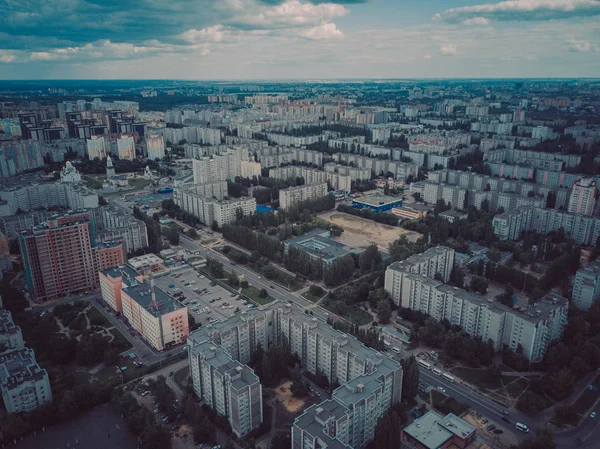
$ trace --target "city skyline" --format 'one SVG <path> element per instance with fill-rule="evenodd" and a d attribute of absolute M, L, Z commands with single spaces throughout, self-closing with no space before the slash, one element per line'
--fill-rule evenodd
<path fill-rule="evenodd" d="M 386 0 L 334 0 L 327 2 L 316 0 L 241 0 L 182 2 L 155 3 L 141 0 L 131 3 L 64 0 L 50 7 L 43 2 L 9 3 L 5 6 L 6 24 L 0 36 L 0 79 L 165 79 L 198 80 L 416 78 L 554 78 L 597 77 L 600 73 L 600 1 L 594 0 L 436 0 L 416 5 L 406 1 Z"/>

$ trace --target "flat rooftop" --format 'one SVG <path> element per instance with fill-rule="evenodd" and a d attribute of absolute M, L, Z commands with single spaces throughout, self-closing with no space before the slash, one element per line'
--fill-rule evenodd
<path fill-rule="evenodd" d="M 4 309 L 0 309 L 0 334 L 17 334 L 20 330 L 19 326 L 15 325 L 11 315 L 10 311 Z"/>
<path fill-rule="evenodd" d="M 129 278 L 134 279 L 141 275 L 129 265 L 121 265 L 121 266 L 109 268 L 101 271 L 102 274 L 106 276 L 114 279 L 119 278 Z"/>
<path fill-rule="evenodd" d="M 327 449 L 347 449 L 351 447 L 334 438 L 324 432 L 324 423 L 330 420 L 336 420 L 342 417 L 348 412 L 347 408 L 338 402 L 333 400 L 326 400 L 317 405 L 313 405 L 306 409 L 302 415 L 296 418 L 295 424 L 305 432 L 312 436 L 321 440 L 325 443 Z"/>
<path fill-rule="evenodd" d="M 136 302 L 155 317 L 159 317 L 168 313 L 185 308 L 185 307 L 164 291 L 158 287 L 155 286 L 155 294 L 158 307 L 156 308 L 151 307 L 152 297 L 150 282 L 146 282 L 124 288 L 123 291 L 129 295 Z"/>
<path fill-rule="evenodd" d="M 0 383 L 7 388 L 11 389 L 27 381 L 32 381 L 41 380 L 46 374 L 45 370 L 40 368 L 36 361 L 34 351 L 29 348 L 25 348 L 0 355 Z"/>
<path fill-rule="evenodd" d="M 353 202 L 365 204 L 374 207 L 378 207 L 397 202 L 402 201 L 402 197 L 397 197 L 385 195 L 368 195 L 362 197 L 353 199 Z"/>
<path fill-rule="evenodd" d="M 293 246 L 303 250 L 317 257 L 325 259 L 335 259 L 352 253 L 357 254 L 360 252 L 358 249 L 345 245 L 329 238 L 325 238 L 320 235 L 316 235 L 305 235 L 284 241 L 285 246 Z"/>
<path fill-rule="evenodd" d="M 448 441 L 454 434 L 439 424 L 445 419 L 442 416 L 433 411 L 429 411 L 428 413 L 417 419 L 410 425 L 404 429 L 404 433 L 409 435 L 420 443 L 420 444 L 429 449 L 436 449 L 442 447 L 446 441 Z"/>

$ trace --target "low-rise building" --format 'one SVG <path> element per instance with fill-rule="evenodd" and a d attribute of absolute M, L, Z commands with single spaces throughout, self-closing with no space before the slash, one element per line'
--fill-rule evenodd
<path fill-rule="evenodd" d="M 402 207 L 402 198 L 385 195 L 369 195 L 354 199 L 351 206 L 360 209 L 366 208 L 376 213 L 386 212 L 396 208 Z"/>
<path fill-rule="evenodd" d="M 409 444 L 416 449 L 437 449 L 455 447 L 463 449 L 469 445 L 475 438 L 477 428 L 466 421 L 451 413 L 443 417 L 434 411 L 430 411 L 418 419 L 402 430 L 401 440 Z"/>
<path fill-rule="evenodd" d="M 52 401 L 52 394 L 48 375 L 45 369 L 40 368 L 36 361 L 34 352 L 30 347 L 0 354 L 0 388 L 7 413 L 26 413 Z"/>
<path fill-rule="evenodd" d="M 290 247 L 293 247 L 307 253 L 312 258 L 322 260 L 326 266 L 339 258 L 351 254 L 359 254 L 360 250 L 343 244 L 329 238 L 329 236 L 323 236 L 323 233 L 330 233 L 327 231 L 319 230 L 320 232 L 311 232 L 301 236 L 284 241 L 284 253 L 287 254 Z"/>
<path fill-rule="evenodd" d="M 151 253 L 136 257 L 128 259 L 128 265 L 132 268 L 137 272 L 143 275 L 147 275 L 161 273 L 168 270 L 162 258 L 159 257 Z"/>

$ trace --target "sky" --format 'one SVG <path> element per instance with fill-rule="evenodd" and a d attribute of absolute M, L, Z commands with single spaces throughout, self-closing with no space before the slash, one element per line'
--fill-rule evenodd
<path fill-rule="evenodd" d="M 0 79 L 274 79 L 397 78 L 497 78 L 600 77 L 600 0 L 199 0 L 0 0 L 2 23 L 0 27 Z"/>

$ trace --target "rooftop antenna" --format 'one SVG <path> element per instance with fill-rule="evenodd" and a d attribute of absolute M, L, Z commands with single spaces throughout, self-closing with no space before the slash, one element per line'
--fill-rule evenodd
<path fill-rule="evenodd" d="M 149 305 L 149 308 L 154 310 L 158 310 L 159 308 L 157 301 L 156 302 L 155 286 L 153 273 L 151 271 L 150 275 L 150 279 L 151 293 L 152 299 Z"/>

